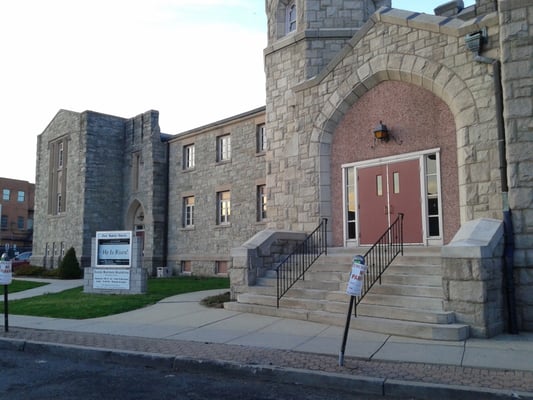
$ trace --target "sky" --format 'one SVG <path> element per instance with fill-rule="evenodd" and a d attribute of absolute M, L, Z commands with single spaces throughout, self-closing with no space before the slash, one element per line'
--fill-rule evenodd
<path fill-rule="evenodd" d="M 2 124 L 0 163 L 0 177 L 35 182 L 36 139 L 60 109 L 82 112 L 88 110 L 129 118 L 149 110 L 158 110 L 161 132 L 175 134 L 263 106 L 265 102 L 265 82 L 263 64 L 263 49 L 267 46 L 265 0 L 14 0 L 0 2 L 0 32 L 2 54 L 0 66 L 0 108 Z M 435 7 L 448 1 L 444 0 L 392 0 L 392 7 L 432 14 Z M 465 6 L 472 5 L 476 0 L 465 0 Z"/>

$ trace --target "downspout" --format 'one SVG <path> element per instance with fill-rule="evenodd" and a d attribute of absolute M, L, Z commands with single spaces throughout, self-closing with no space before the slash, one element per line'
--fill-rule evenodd
<path fill-rule="evenodd" d="M 169 200 L 170 192 L 169 187 L 170 173 L 170 144 L 168 140 L 166 140 L 166 177 L 165 188 L 166 192 L 165 203 L 165 214 L 164 227 L 163 250 L 163 255 L 162 259 L 163 263 L 163 267 L 168 267 L 167 263 L 168 261 L 168 247 L 169 225 Z"/>
<path fill-rule="evenodd" d="M 475 53 L 474 60 L 481 63 L 493 65 L 493 83 L 494 87 L 498 138 L 498 146 L 502 201 L 502 208 L 504 228 L 504 254 L 503 258 L 504 268 L 504 280 L 506 292 L 506 298 L 508 317 L 508 332 L 512 334 L 518 334 L 515 294 L 514 275 L 514 233 L 511 210 L 509 206 L 508 195 L 509 191 L 507 173 L 506 142 L 506 136 L 504 120 L 504 114 L 503 95 L 501 75 L 501 63 L 499 60 L 479 55 L 483 43 L 486 39 L 486 29 L 466 36 L 467 47 Z M 472 46 L 473 40 L 478 42 Z"/>

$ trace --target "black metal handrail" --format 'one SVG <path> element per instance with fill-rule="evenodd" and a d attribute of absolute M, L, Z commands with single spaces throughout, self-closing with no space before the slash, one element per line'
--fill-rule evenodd
<path fill-rule="evenodd" d="M 324 253 L 327 255 L 327 220 L 325 217 L 316 229 L 304 239 L 304 241 L 296 247 L 294 251 L 282 260 L 276 269 L 277 285 L 277 308 L 279 308 L 280 298 L 300 279 L 304 279 L 305 273 L 316 260 Z"/>
<path fill-rule="evenodd" d="M 354 310 L 354 315 L 357 316 L 357 306 L 374 285 L 378 281 L 380 285 L 382 275 L 398 254 L 403 255 L 403 223 L 404 213 L 399 213 L 397 218 L 383 234 L 371 247 L 364 255 L 364 260 L 367 267 L 364 277 L 361 294 L 360 296 L 356 296 Z"/>

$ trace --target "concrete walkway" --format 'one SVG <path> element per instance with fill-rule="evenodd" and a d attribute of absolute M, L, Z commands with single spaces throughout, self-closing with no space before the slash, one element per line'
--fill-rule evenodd
<path fill-rule="evenodd" d="M 207 308 L 198 303 L 201 299 L 225 291 L 216 290 L 173 296 L 151 306 L 122 314 L 86 320 L 75 320 L 9 315 L 9 332 L 0 333 L 0 339 L 16 339 L 44 342 L 48 340 L 66 344 L 84 345 L 85 341 L 91 342 L 91 347 L 176 355 L 236 362 L 247 364 L 250 354 L 257 353 L 271 365 L 312 371 L 317 369 L 326 373 L 338 373 L 352 376 L 366 369 L 367 375 L 392 379 L 406 379 L 410 382 L 423 381 L 429 384 L 460 385 L 464 388 L 484 390 L 503 390 L 504 394 L 519 395 L 523 398 L 533 398 L 533 334 L 503 335 L 489 339 L 470 339 L 458 342 L 446 342 L 414 339 L 354 330 L 350 330 L 345 355 L 345 367 L 338 367 L 338 356 L 344 328 L 310 322 Z M 11 295 L 10 300 L 61 290 L 81 285 L 81 281 L 53 281 L 50 285 Z M 213 345 L 217 345 L 216 357 L 212 355 Z"/>

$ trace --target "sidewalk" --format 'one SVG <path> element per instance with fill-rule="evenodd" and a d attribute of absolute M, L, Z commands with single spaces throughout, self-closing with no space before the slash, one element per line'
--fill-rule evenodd
<path fill-rule="evenodd" d="M 281 368 L 341 379 L 369 379 L 383 391 L 387 384 L 390 392 L 394 386 L 397 393 L 413 396 L 423 394 L 425 390 L 432 390 L 428 398 L 439 398 L 435 393 L 454 393 L 455 398 L 489 398 L 505 394 L 510 398 L 533 398 L 533 334 L 503 335 L 490 339 L 470 339 L 458 342 L 446 342 L 412 339 L 355 330 L 350 330 L 346 350 L 344 367 L 338 367 L 338 356 L 344 328 L 316 323 L 206 308 L 198 303 L 201 299 L 224 291 L 218 290 L 173 296 L 149 307 L 117 315 L 87 320 L 73 320 L 9 315 L 9 332 L 0 331 L 0 342 L 6 345 L 20 340 L 26 343 L 50 343 L 164 356 L 173 356 L 182 360 L 237 364 L 239 368 L 250 367 Z M 79 286 L 81 282 L 59 281 L 33 290 L 31 295 L 59 290 L 63 287 Z M 14 293 L 9 299 L 16 299 Z"/>

